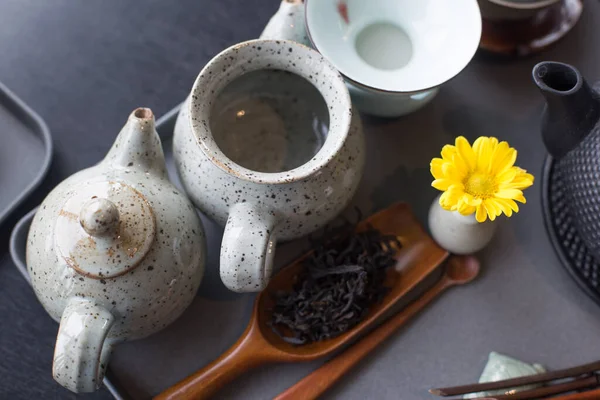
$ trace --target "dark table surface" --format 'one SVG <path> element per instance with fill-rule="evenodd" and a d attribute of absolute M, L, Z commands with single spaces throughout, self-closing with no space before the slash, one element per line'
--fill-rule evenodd
<path fill-rule="evenodd" d="M 43 310 L 31 290 L 13 266 L 7 251 L 10 230 L 18 218 L 41 201 L 48 190 L 69 174 L 97 162 L 105 154 L 130 111 L 138 106 L 150 107 L 159 116 L 183 100 L 199 70 L 212 56 L 231 44 L 257 36 L 278 6 L 278 0 L 213 0 L 145 1 L 0 0 L 0 79 L 44 118 L 53 132 L 55 152 L 50 174 L 42 186 L 0 229 L 0 399 L 76 398 L 53 381 L 50 370 L 57 326 Z M 375 135 L 406 135 L 400 143 L 406 145 L 417 144 L 417 151 L 439 148 L 459 133 L 497 135 L 515 145 L 525 156 L 519 164 L 539 175 L 545 152 L 535 126 L 543 102 L 530 82 L 529 70 L 538 60 L 553 59 L 573 63 L 591 80 L 600 79 L 600 3 L 588 1 L 581 22 L 565 40 L 543 54 L 528 59 L 506 62 L 478 55 L 464 72 L 443 89 L 438 99 L 425 109 L 399 121 L 375 122 Z M 503 332 L 513 324 L 532 323 L 518 328 L 525 332 L 540 326 L 557 330 L 524 336 L 519 348 L 526 348 L 528 341 L 545 341 L 544 353 L 526 354 L 535 361 L 545 361 L 555 368 L 598 358 L 598 347 L 585 350 L 600 324 L 598 309 L 577 287 L 560 267 L 545 238 L 539 206 L 539 193 L 532 192 L 529 199 L 533 205 L 501 228 L 497 246 L 483 255 L 484 260 L 497 267 L 505 257 L 522 262 L 527 271 L 522 280 L 508 268 L 501 273 L 498 267 L 485 279 L 516 280 L 509 285 L 526 291 L 528 282 L 538 280 L 546 290 L 555 293 L 562 310 L 538 309 L 543 318 L 524 305 L 515 315 L 495 315 L 491 304 L 486 327 Z M 393 193 L 394 179 L 411 183 L 418 178 L 420 188 L 428 185 L 427 165 L 430 157 L 412 157 L 405 152 L 414 174 L 410 177 L 391 175 L 380 179 L 379 191 L 387 185 Z M 407 346 L 429 337 L 452 334 L 447 332 L 418 334 L 418 328 L 425 328 L 433 317 L 451 322 L 450 316 L 434 309 L 415 324 L 405 338 Z M 441 104 L 467 105 L 463 111 L 446 114 L 447 118 L 438 122 L 430 117 L 440 114 Z M 433 191 L 426 194 L 398 194 L 397 199 L 431 202 Z M 551 323 L 553 313 L 571 315 L 569 322 L 578 326 L 556 326 Z M 478 348 L 477 355 L 464 358 L 481 360 L 471 366 L 470 377 L 479 371 L 486 355 Z M 452 374 L 430 377 L 430 383 L 456 383 Z M 86 398 L 111 398 L 106 390 L 102 389 Z M 526 295 L 523 300 L 543 304 L 543 300 Z M 381 375 L 382 383 L 393 379 L 389 371 Z M 499 290 L 496 302 L 509 302 Z M 389 148 L 379 163 L 392 159 Z M 489 346 L 483 340 L 473 340 L 474 345 Z M 523 250 L 530 243 L 537 243 L 534 250 Z M 433 144 L 420 146 L 418 137 Z M 472 335 L 484 335 L 489 332 L 482 329 Z M 414 134 L 415 128 L 423 132 L 420 137 Z M 387 204 L 370 204 L 375 209 Z M 395 391 L 385 390 L 390 397 Z M 397 392 L 395 398 L 405 398 Z"/>
<path fill-rule="evenodd" d="M 210 58 L 226 47 L 242 40 L 257 37 L 279 3 L 275 0 L 180 0 L 176 2 L 162 0 L 124 1 L 120 0 L 84 1 L 60 0 L 45 1 L 29 0 L 0 0 L 0 79 L 44 118 L 53 134 L 55 150 L 51 171 L 42 188 L 1 227 L 0 242 L 0 399 L 46 399 L 75 397 L 53 381 L 51 374 L 52 355 L 57 326 L 47 315 L 26 283 L 12 265 L 7 249 L 9 235 L 18 215 L 22 215 L 42 200 L 45 193 L 65 177 L 100 160 L 106 152 L 131 110 L 138 106 L 151 107 L 156 115 L 161 115 L 183 100 L 200 70 Z M 106 389 L 102 389 L 97 393 L 84 397 L 100 399 L 112 398 Z"/>

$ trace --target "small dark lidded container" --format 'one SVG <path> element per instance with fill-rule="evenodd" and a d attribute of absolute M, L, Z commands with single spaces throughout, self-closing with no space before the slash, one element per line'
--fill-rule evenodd
<path fill-rule="evenodd" d="M 543 62 L 536 65 L 533 70 L 533 79 L 547 101 L 542 116 L 541 130 L 544 143 L 553 160 L 552 180 L 561 184 L 551 186 L 551 190 L 561 190 L 564 195 L 560 207 L 566 209 L 566 215 L 557 215 L 554 223 L 559 226 L 564 225 L 565 219 L 569 218 L 575 227 L 576 232 L 596 261 L 600 263 L 600 96 L 597 91 L 589 86 L 577 69 L 570 65 L 556 62 Z M 549 193 L 549 197 L 556 197 L 554 193 Z"/>
<path fill-rule="evenodd" d="M 313 253 L 304 262 L 305 270 L 297 277 L 292 291 L 275 293 L 272 318 L 269 324 L 275 333 L 288 343 L 298 345 L 329 339 L 337 336 L 356 326 L 367 314 L 371 305 L 379 303 L 389 290 L 385 283 L 387 270 L 396 263 L 394 257 L 401 245 L 395 236 L 384 236 L 378 231 L 370 227 L 365 231 L 355 234 L 355 227 L 351 225 L 346 232 L 330 240 L 317 244 Z"/>

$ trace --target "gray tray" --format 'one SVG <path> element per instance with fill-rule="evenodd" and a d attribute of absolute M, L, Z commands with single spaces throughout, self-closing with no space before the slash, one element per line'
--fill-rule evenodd
<path fill-rule="evenodd" d="M 11 212 L 39 185 L 49 169 L 52 153 L 52 144 L 50 132 L 45 123 L 36 113 L 0 82 L 0 223 L 1 225 Z M 15 175 L 15 166 L 20 169 Z"/>
<path fill-rule="evenodd" d="M 166 329 L 145 339 L 118 345 L 113 355 L 104 381 L 105 385 L 115 398 L 120 400 L 135 399 L 148 399 L 197 370 L 217 357 L 235 342 L 244 329 L 250 317 L 254 294 L 236 294 L 226 289 L 221 282 L 218 270 L 219 250 L 223 229 L 199 213 L 204 225 L 209 248 L 206 273 L 196 298 L 187 311 L 173 324 Z M 283 370 L 273 366 L 264 368 L 261 375 L 251 372 L 236 381 L 236 386 L 223 391 L 218 398 L 269 398 L 290 386 L 321 364 L 323 360 L 309 363 L 289 365 Z M 29 282 L 25 258 L 25 251 L 28 230 L 36 210 L 34 209 L 22 218 L 13 229 L 10 241 L 10 252 L 14 263 L 25 279 Z M 169 176 L 176 186 L 181 187 L 172 159 L 171 138 L 179 106 L 157 120 L 157 130 L 162 140 Z M 307 240 L 300 240 L 278 246 L 275 263 L 278 268 L 285 265 L 309 247 Z M 438 279 L 440 270 L 433 273 L 398 305 L 399 310 Z M 268 385 L 272 376 L 277 376 L 277 386 Z M 355 215 L 350 205 L 348 210 L 351 217 Z M 257 385 L 256 380 L 263 381 Z"/>

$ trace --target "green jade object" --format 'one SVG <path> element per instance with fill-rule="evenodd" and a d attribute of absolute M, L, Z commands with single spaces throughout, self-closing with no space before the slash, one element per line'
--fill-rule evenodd
<path fill-rule="evenodd" d="M 488 361 L 479 379 L 479 383 L 493 382 L 513 378 L 538 374 L 546 372 L 545 368 L 539 364 L 529 364 L 513 358 L 492 351 L 489 356 Z M 534 389 L 541 385 L 537 384 L 531 385 L 520 386 L 516 388 L 508 388 L 494 391 L 474 393 L 466 395 L 462 398 L 468 399 L 473 398 L 507 394 Z"/>

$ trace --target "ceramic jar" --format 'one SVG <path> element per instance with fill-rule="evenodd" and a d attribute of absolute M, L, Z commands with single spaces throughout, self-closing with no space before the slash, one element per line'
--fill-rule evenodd
<path fill-rule="evenodd" d="M 26 253 L 28 270 L 35 293 L 45 309 L 60 325 L 54 354 L 53 375 L 60 384 L 73 392 L 89 392 L 98 388 L 102 381 L 112 348 L 119 341 L 141 338 L 158 331 L 177 319 L 194 298 L 203 275 L 205 255 L 205 238 L 200 220 L 190 201 L 168 181 L 160 140 L 154 128 L 154 118 L 150 110 L 139 108 L 132 113 L 105 159 L 96 166 L 80 171 L 59 184 L 44 200 L 34 218 L 28 236 Z"/>
<path fill-rule="evenodd" d="M 497 224 L 493 221 L 487 220 L 482 223 L 477 222 L 474 214 L 465 216 L 455 211 L 449 211 L 442 208 L 439 203 L 439 195 L 431 205 L 428 218 L 428 222 L 432 238 L 444 249 L 454 254 L 473 254 L 483 249 L 491 240 L 496 230 Z"/>
<path fill-rule="evenodd" d="M 195 205 L 211 218 L 225 226 L 220 259 L 221 279 L 229 289 L 240 292 L 260 291 L 266 286 L 272 271 L 275 243 L 304 236 L 324 226 L 344 209 L 357 189 L 364 166 L 364 139 L 358 115 L 354 112 L 343 80 L 335 68 L 316 51 L 292 41 L 259 39 L 237 44 L 223 51 L 208 63 L 196 79 L 190 95 L 182 107 L 174 131 L 174 158 L 183 185 Z M 312 135 L 308 140 L 301 139 L 308 133 Z"/>

